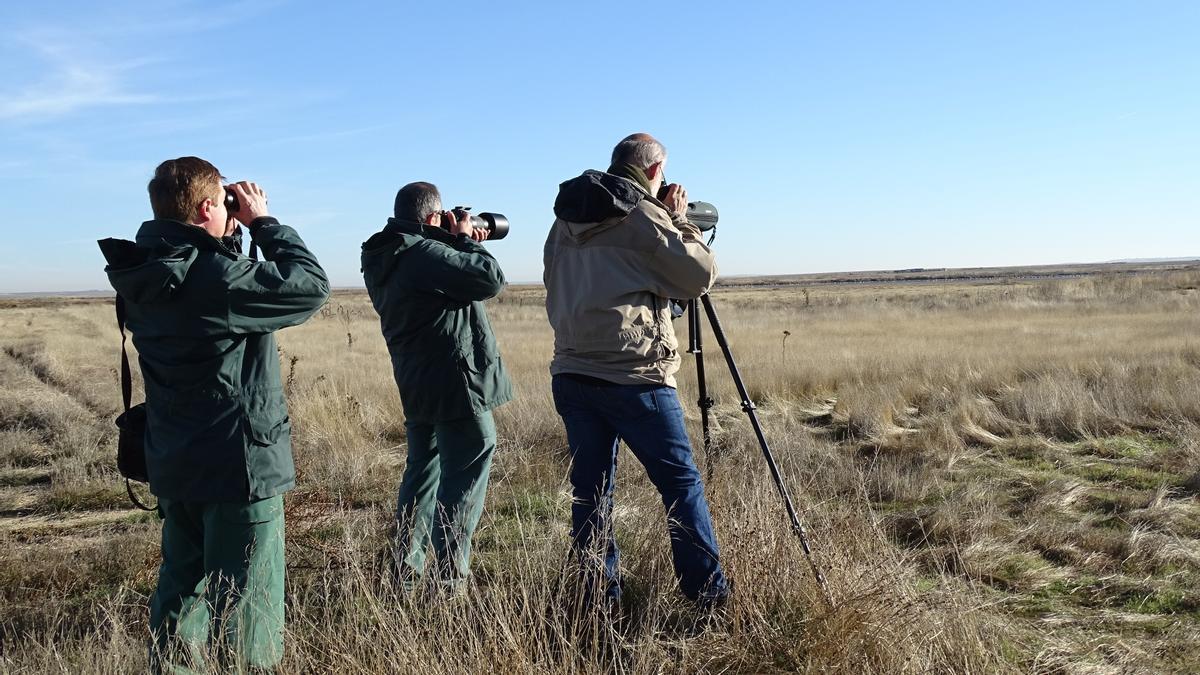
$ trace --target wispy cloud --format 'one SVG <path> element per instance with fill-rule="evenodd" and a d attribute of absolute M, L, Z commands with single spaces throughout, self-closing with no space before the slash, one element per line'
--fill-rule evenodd
<path fill-rule="evenodd" d="M 30 40 L 22 37 L 21 41 L 47 66 L 39 80 L 21 90 L 13 92 L 0 92 L 0 120 L 16 120 L 68 114 L 79 110 L 103 106 L 152 104 L 161 102 L 160 96 L 130 89 L 123 75 L 144 65 L 145 61 L 113 63 L 99 59 L 86 57 L 66 43 Z"/>
<path fill-rule="evenodd" d="M 31 82 L 16 87 L 0 88 L 0 121 L 35 121 L 102 107 L 155 105 L 181 102 L 180 95 L 169 96 L 135 82 L 140 76 L 143 80 L 157 60 L 141 58 L 121 60 L 110 48 L 116 44 L 144 44 L 144 38 L 150 36 L 160 41 L 185 33 L 226 29 L 284 4 L 283 0 L 245 0 L 216 7 L 206 3 L 168 1 L 159 3 L 150 13 L 143 7 L 123 7 L 116 3 L 102 6 L 91 16 L 65 16 L 55 24 L 15 26 L 0 36 L 0 42 L 16 48 L 2 55 L 7 61 L 23 56 L 26 71 L 35 73 Z"/>

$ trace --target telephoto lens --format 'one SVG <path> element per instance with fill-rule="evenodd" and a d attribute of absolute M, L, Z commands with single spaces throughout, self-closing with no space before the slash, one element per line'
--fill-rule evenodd
<path fill-rule="evenodd" d="M 489 232 L 488 240 L 497 240 L 505 238 L 509 232 L 509 220 L 504 216 L 498 213 L 482 212 L 480 214 L 471 216 L 471 222 L 473 227 L 481 227 L 487 229 Z"/>
<path fill-rule="evenodd" d="M 464 214 L 469 216 L 473 228 L 487 229 L 489 233 L 487 240 L 497 240 L 505 238 L 508 234 L 510 228 L 508 219 L 503 215 L 498 213 L 484 212 L 477 214 L 470 214 L 470 207 L 457 206 L 453 209 L 457 218 L 461 218 Z"/>

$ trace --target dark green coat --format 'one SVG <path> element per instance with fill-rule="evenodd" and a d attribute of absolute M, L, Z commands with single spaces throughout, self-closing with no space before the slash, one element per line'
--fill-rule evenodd
<path fill-rule="evenodd" d="M 271 217 L 255 220 L 250 233 L 265 259 L 257 263 L 226 247 L 198 227 L 168 220 L 147 221 L 138 231 L 135 242 L 108 239 L 98 242 L 107 260 L 106 274 L 127 305 L 127 328 L 132 332 L 146 389 L 147 414 L 146 453 L 151 492 L 178 501 L 243 502 L 274 496 L 295 487 L 295 473 L 290 441 L 290 428 L 273 331 L 304 322 L 323 305 L 330 291 L 326 274 L 295 231 Z"/>
<path fill-rule="evenodd" d="M 440 229 L 389 218 L 388 226 L 363 244 L 362 269 L 368 292 L 380 319 L 407 421 L 417 423 L 439 422 L 472 417 L 511 400 L 513 392 L 482 302 L 496 295 L 504 285 L 504 276 L 496 260 L 484 247 L 462 235 L 452 236 Z"/>

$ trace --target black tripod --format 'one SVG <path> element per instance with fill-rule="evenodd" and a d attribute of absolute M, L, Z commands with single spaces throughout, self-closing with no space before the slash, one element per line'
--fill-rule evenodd
<path fill-rule="evenodd" d="M 707 393 L 704 359 L 702 345 L 702 327 L 698 305 L 702 304 L 710 325 L 724 356 L 741 399 L 741 408 L 748 416 L 773 479 L 787 511 L 793 531 L 799 539 L 803 550 L 828 606 L 832 608 L 832 598 L 825 577 L 815 562 L 807 533 L 799 518 L 763 431 L 756 412 L 756 407 L 750 397 L 736 364 L 710 296 L 706 293 L 699 298 L 688 301 L 687 309 L 689 332 L 689 352 L 695 356 L 704 448 L 706 461 L 706 480 L 711 482 L 715 457 L 710 427 L 710 411 L 716 402 Z"/>

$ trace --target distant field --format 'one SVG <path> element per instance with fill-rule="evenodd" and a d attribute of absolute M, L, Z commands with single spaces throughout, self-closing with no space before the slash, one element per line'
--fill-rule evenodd
<path fill-rule="evenodd" d="M 705 336 L 719 450 L 709 486 L 718 534 L 737 592 L 728 616 L 702 626 L 674 590 L 660 502 L 631 455 L 623 452 L 617 517 L 628 581 L 627 620 L 618 625 L 565 619 L 564 566 L 569 508 L 563 433 L 549 397 L 550 334 L 538 286 L 513 287 L 488 305 L 519 398 L 497 411 L 501 447 L 475 558 L 475 586 L 468 600 L 452 606 L 399 596 L 378 582 L 377 565 L 405 452 L 403 417 L 375 316 L 363 292 L 338 291 L 317 318 L 278 336 L 296 441 L 300 487 L 288 497 L 289 635 L 285 672 L 1054 672 L 1194 672 L 1200 670 L 1200 308 L 1200 267 L 1178 262 L 993 270 L 932 270 L 722 280 L 712 296 L 836 600 L 827 610 L 793 536 L 711 335 Z M 158 518 L 131 509 L 113 467 L 119 336 L 106 298 L 0 299 L 0 667 L 5 672 L 130 672 L 144 669 L 145 605 L 158 561 Z M 685 354 L 679 390 L 699 439 L 692 358 Z"/>
<path fill-rule="evenodd" d="M 734 277 L 721 279 L 721 286 L 746 286 L 757 287 L 863 283 L 980 282 L 985 283 L 1025 281 L 1045 279 L 1063 279 L 1099 275 L 1122 275 L 1193 270 L 1200 269 L 1200 259 L 1180 259 L 1176 260 L 998 267 L 966 268 L 916 268 L 893 270 Z"/>

